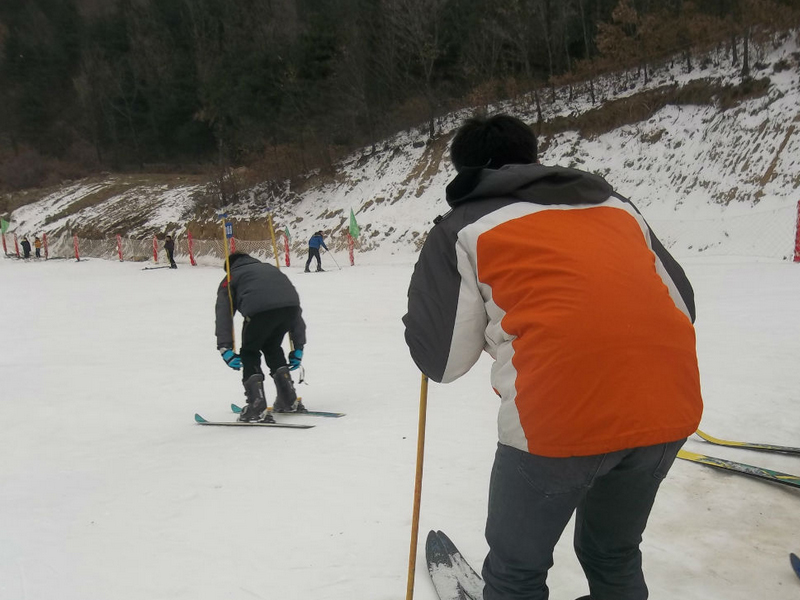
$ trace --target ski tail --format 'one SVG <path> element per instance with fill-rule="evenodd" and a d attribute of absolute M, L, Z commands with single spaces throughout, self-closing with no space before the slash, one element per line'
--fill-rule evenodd
<path fill-rule="evenodd" d="M 793 447 L 771 444 L 748 442 L 744 442 L 717 438 L 706 433 L 698 429 L 695 433 L 701 438 L 707 442 L 717 445 L 759 451 L 800 455 L 800 447 Z"/>
<path fill-rule="evenodd" d="M 716 468 L 796 488 L 800 488 L 800 476 L 785 473 L 747 464 L 720 458 L 692 452 L 682 449 L 678 453 L 678 458 Z"/>

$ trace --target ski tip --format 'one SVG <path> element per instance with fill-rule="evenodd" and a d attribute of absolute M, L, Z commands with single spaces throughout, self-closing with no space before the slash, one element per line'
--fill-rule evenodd
<path fill-rule="evenodd" d="M 199 423 L 203 423 L 208 422 L 202 416 L 197 413 L 195 413 L 194 418 L 195 422 Z"/>

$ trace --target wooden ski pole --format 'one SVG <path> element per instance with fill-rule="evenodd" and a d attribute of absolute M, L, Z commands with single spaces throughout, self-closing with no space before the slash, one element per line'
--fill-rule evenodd
<path fill-rule="evenodd" d="M 236 352 L 235 343 L 234 314 L 235 314 L 232 297 L 231 288 L 231 281 L 230 264 L 228 248 L 227 225 L 227 214 L 221 215 L 223 232 L 223 244 L 226 270 L 227 288 L 229 300 L 231 316 L 231 339 L 233 347 L 232 349 L 234 353 Z"/>
<path fill-rule="evenodd" d="M 406 600 L 413 599 L 419 523 L 423 467 L 426 421 L 428 379 L 426 375 L 422 373 L 421 380 L 417 452 L 415 485 L 411 537 L 409 560 Z"/>

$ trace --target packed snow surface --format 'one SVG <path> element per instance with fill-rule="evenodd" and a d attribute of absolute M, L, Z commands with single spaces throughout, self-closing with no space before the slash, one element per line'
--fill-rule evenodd
<path fill-rule="evenodd" d="M 412 516 L 421 379 L 406 350 L 401 322 L 414 255 L 357 255 L 355 268 L 340 251 L 322 258 L 327 272 L 304 274 L 297 264 L 285 270 L 300 293 L 309 331 L 305 357 L 307 384 L 298 387 L 308 408 L 346 412 L 344 419 L 282 417 L 315 424 L 312 430 L 201 427 L 192 421 L 195 411 L 210 419 L 234 419 L 228 404 L 243 401 L 240 376 L 225 365 L 215 348 L 213 306 L 222 268 L 205 266 L 143 271 L 141 264 L 98 260 L 25 261 L 0 258 L 4 314 L 0 367 L 0 600 L 250 600 L 254 599 L 393 600 L 405 598 Z M 702 428 L 717 437 L 800 446 L 800 265 L 784 261 L 698 257 L 682 260 L 696 291 L 698 348 L 705 403 Z M 800 582 L 789 567 L 789 552 L 800 552 L 800 491 L 678 460 L 663 485 L 643 540 L 644 566 L 652 598 L 691 600 L 794 600 L 800 596 Z M 459 382 L 429 387 L 419 547 L 414 598 L 435 599 L 424 563 L 424 542 L 428 529 L 444 529 L 478 570 L 487 549 L 483 536 L 488 482 L 496 441 L 497 400 L 489 385 L 490 357 L 486 356 Z M 554 600 L 571 600 L 588 592 L 571 547 L 571 527 L 560 541 L 548 582 Z M 693 437 L 686 449 L 798 474 L 800 458 L 712 446 Z"/>

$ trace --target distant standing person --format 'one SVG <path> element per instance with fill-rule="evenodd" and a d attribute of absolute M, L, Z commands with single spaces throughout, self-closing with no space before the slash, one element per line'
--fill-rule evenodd
<path fill-rule="evenodd" d="M 22 242 L 21 240 L 21 245 L 23 252 L 23 258 L 30 258 L 31 252 L 31 245 L 29 241 L 28 242 L 27 237 L 23 237 Z"/>
<path fill-rule="evenodd" d="M 296 394 L 290 372 L 300 367 L 306 338 L 306 326 L 302 316 L 299 295 L 287 276 L 274 266 L 260 261 L 244 253 L 234 252 L 228 259 L 230 266 L 230 288 L 226 277 L 219 286 L 215 308 L 217 347 L 225 363 L 234 370 L 243 369 L 243 382 L 247 404 L 239 416 L 240 421 L 275 422 L 268 409 L 263 386 L 264 376 L 261 366 L 262 353 L 277 390 L 277 397 L 274 403 L 275 412 L 307 412 Z M 233 311 L 238 311 L 244 318 L 240 354 L 233 352 Z M 282 346 L 283 337 L 288 333 L 294 345 L 287 362 Z"/>
<path fill-rule="evenodd" d="M 177 268 L 177 265 L 174 260 L 174 241 L 170 235 L 167 235 L 164 244 L 164 248 L 167 254 L 170 264 L 170 268 Z"/>
<path fill-rule="evenodd" d="M 329 251 L 324 241 L 322 231 L 318 231 L 310 238 L 309 243 L 308 258 L 305 267 L 305 272 L 310 272 L 309 267 L 313 258 L 316 258 L 317 264 L 316 272 L 321 272 L 325 270 L 321 268 L 320 246 L 327 251 Z"/>
<path fill-rule="evenodd" d="M 41 258 L 41 253 L 42 243 L 38 236 L 35 236 L 34 240 L 35 256 L 37 258 Z"/>

